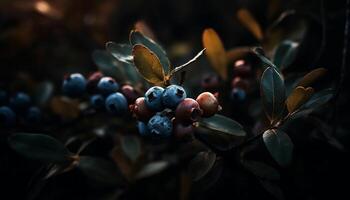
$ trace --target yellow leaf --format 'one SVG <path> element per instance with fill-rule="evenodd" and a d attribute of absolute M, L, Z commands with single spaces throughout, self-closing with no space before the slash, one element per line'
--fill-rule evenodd
<path fill-rule="evenodd" d="M 240 9 L 239 11 L 238 9 L 237 16 L 238 20 L 240 21 L 242 25 L 246 27 L 255 37 L 257 39 L 260 41 L 263 39 L 263 33 L 261 28 L 259 24 L 251 13 L 246 9 Z"/>
<path fill-rule="evenodd" d="M 204 30 L 202 37 L 203 46 L 206 48 L 206 54 L 213 67 L 221 77 L 225 80 L 227 79 L 227 61 L 226 52 L 224 48 L 223 44 L 220 38 L 217 33 L 213 29 L 209 28 Z"/>
<path fill-rule="evenodd" d="M 288 111 L 291 113 L 293 112 L 302 106 L 305 102 L 309 100 L 309 99 L 312 95 L 314 91 L 312 87 L 309 87 L 305 88 L 301 86 L 297 86 L 289 96 L 286 101 Z"/>
<path fill-rule="evenodd" d="M 149 82 L 155 85 L 164 85 L 165 83 L 165 74 L 162 66 L 159 59 L 151 50 L 146 47 L 138 44 L 133 47 L 132 55 L 133 53 L 134 63 L 139 73 Z"/>
<path fill-rule="evenodd" d="M 305 75 L 299 82 L 297 85 L 300 86 L 307 87 L 309 86 L 322 77 L 326 74 L 327 70 L 324 68 L 318 68 L 314 70 Z"/>
<path fill-rule="evenodd" d="M 250 47 L 235 47 L 235 48 L 228 50 L 226 54 L 227 56 L 228 62 L 233 62 L 237 60 L 242 58 L 249 53 L 251 53 L 252 52 Z"/>

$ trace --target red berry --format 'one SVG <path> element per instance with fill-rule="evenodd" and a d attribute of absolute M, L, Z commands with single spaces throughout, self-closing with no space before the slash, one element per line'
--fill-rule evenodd
<path fill-rule="evenodd" d="M 129 104 L 133 102 L 135 102 L 136 99 L 140 96 L 134 88 L 130 85 L 123 85 L 121 89 L 121 93 L 124 94 L 124 95 L 127 99 Z"/>
<path fill-rule="evenodd" d="M 154 112 L 149 109 L 146 105 L 145 103 L 145 99 L 144 97 L 140 97 L 136 99 L 134 104 L 130 106 L 131 111 L 138 120 L 141 121 L 147 122 L 154 114 Z"/>
<path fill-rule="evenodd" d="M 240 77 L 236 77 L 232 80 L 231 84 L 232 88 L 239 88 L 244 90 L 248 90 L 250 86 L 250 82 L 246 79 L 244 79 Z"/>
<path fill-rule="evenodd" d="M 212 116 L 218 112 L 220 108 L 220 107 L 219 103 L 217 99 L 212 93 L 208 92 L 203 92 L 198 96 L 196 100 L 203 111 L 203 117 L 208 117 Z"/>
<path fill-rule="evenodd" d="M 95 72 L 90 75 L 89 76 L 87 82 L 87 88 L 88 92 L 93 93 L 95 93 L 97 90 L 97 85 L 100 80 L 103 76 L 103 74 L 101 72 L 97 71 Z"/>
<path fill-rule="evenodd" d="M 233 71 L 234 75 L 239 76 L 250 76 L 252 71 L 251 66 L 250 64 L 243 60 L 238 60 L 234 63 L 234 67 Z"/>
<path fill-rule="evenodd" d="M 185 122 L 191 122 L 198 121 L 198 120 L 201 116 L 203 112 L 200 108 L 198 102 L 193 99 L 189 98 L 185 98 L 177 107 L 175 113 L 175 118 L 180 121 Z"/>
<path fill-rule="evenodd" d="M 174 136 L 178 139 L 191 139 L 194 131 L 194 126 L 192 124 L 188 124 L 180 123 L 176 121 L 177 122 L 174 122 L 173 132 Z"/>

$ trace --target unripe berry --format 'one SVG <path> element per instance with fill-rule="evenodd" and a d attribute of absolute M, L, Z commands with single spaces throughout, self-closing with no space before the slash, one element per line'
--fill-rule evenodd
<path fill-rule="evenodd" d="M 134 88 L 130 85 L 123 85 L 121 89 L 121 93 L 125 96 L 128 101 L 129 104 L 135 102 L 136 99 L 140 96 Z"/>
<path fill-rule="evenodd" d="M 239 76 L 246 76 L 244 77 L 252 75 L 251 73 L 252 73 L 251 65 L 245 61 L 243 60 L 237 60 L 234 64 L 234 66 L 233 71 L 234 75 Z"/>
<path fill-rule="evenodd" d="M 235 101 L 236 102 L 243 102 L 246 98 L 246 93 L 243 89 L 239 88 L 234 88 L 231 92 L 231 100 Z"/>
<path fill-rule="evenodd" d="M 185 122 L 193 122 L 198 121 L 201 116 L 203 113 L 203 111 L 201 110 L 199 105 L 198 102 L 193 99 L 189 98 L 185 98 L 177 107 L 175 113 L 175 118 L 180 121 Z"/>
<path fill-rule="evenodd" d="M 80 96 L 81 95 L 85 92 L 86 88 L 86 81 L 83 75 L 82 75 L 78 73 L 75 73 L 68 76 L 64 79 L 62 87 L 63 93 L 67 95 L 67 96 L 76 97 Z"/>
<path fill-rule="evenodd" d="M 97 109 L 101 109 L 104 108 L 105 104 L 105 99 L 103 95 L 99 94 L 94 94 L 96 95 L 92 95 L 90 98 L 90 104 L 91 104 L 93 108 Z"/>
<path fill-rule="evenodd" d="M 231 85 L 233 89 L 234 88 L 240 88 L 244 90 L 248 90 L 250 86 L 250 84 L 248 80 L 246 79 L 244 79 L 240 77 L 235 77 L 232 81 Z"/>
<path fill-rule="evenodd" d="M 203 76 L 201 82 L 201 87 L 206 91 L 215 92 L 219 89 L 220 85 L 220 77 L 218 75 L 214 74 L 207 74 Z"/>
<path fill-rule="evenodd" d="M 202 116 L 204 117 L 208 117 L 212 116 L 218 112 L 220 108 L 220 107 L 219 103 L 217 99 L 212 93 L 208 92 L 203 92 L 198 96 L 196 100 L 198 103 L 203 112 Z"/>
<path fill-rule="evenodd" d="M 164 107 L 162 102 L 162 98 L 164 90 L 163 88 L 158 86 L 153 86 L 155 87 L 151 87 L 145 94 L 145 102 L 147 106 L 150 110 L 156 111 L 160 111 L 163 110 Z"/>
<path fill-rule="evenodd" d="M 177 105 L 179 105 L 180 102 L 186 98 L 186 92 L 184 88 L 178 85 L 169 85 L 165 90 L 163 94 L 163 105 L 168 108 L 173 109 L 175 109 Z"/>
<path fill-rule="evenodd" d="M 0 127 L 10 127 L 14 125 L 16 121 L 16 115 L 14 111 L 10 108 L 6 106 L 1 106 L 0 109 Z"/>
<path fill-rule="evenodd" d="M 139 121 L 137 123 L 137 127 L 140 135 L 145 137 L 149 136 L 150 132 L 149 131 L 146 123 Z"/>
<path fill-rule="evenodd" d="M 152 117 L 149 121 L 147 125 L 149 131 L 151 136 L 157 138 L 166 138 L 171 136 L 173 127 L 172 121 L 166 116 L 164 116 L 160 113 L 158 113 Z"/>
<path fill-rule="evenodd" d="M 22 92 L 17 92 L 10 100 L 10 107 L 16 111 L 20 112 L 24 111 L 29 107 L 31 103 L 31 99 L 27 94 Z"/>
<path fill-rule="evenodd" d="M 122 115 L 126 113 L 128 109 L 128 106 L 127 101 L 123 94 L 116 92 L 117 93 L 110 94 L 107 98 L 105 102 L 105 106 L 108 112 L 109 112 L 116 115 Z"/>
<path fill-rule="evenodd" d="M 145 101 L 145 97 L 140 97 L 136 99 L 134 104 L 132 105 L 130 105 L 131 112 L 133 113 L 138 120 L 146 122 L 147 121 L 154 115 L 154 112 L 152 111 L 146 106 Z"/>
<path fill-rule="evenodd" d="M 87 84 L 87 89 L 89 93 L 96 93 L 97 91 L 97 85 L 102 77 L 103 77 L 103 74 L 100 72 L 98 71 L 93 73 L 88 77 Z"/>
<path fill-rule="evenodd" d="M 117 91 L 119 89 L 119 85 L 113 78 L 109 77 L 102 77 L 98 83 L 97 87 L 100 92 L 104 95 L 108 95 L 113 93 Z"/>

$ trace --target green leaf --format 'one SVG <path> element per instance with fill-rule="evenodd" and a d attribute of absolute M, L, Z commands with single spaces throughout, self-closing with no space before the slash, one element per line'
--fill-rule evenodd
<path fill-rule="evenodd" d="M 69 162 L 71 154 L 62 143 L 51 137 L 47 135 L 41 134 L 17 133 L 12 135 L 8 138 L 8 142 L 11 148 L 20 154 L 28 158 L 38 160 L 49 163 L 61 164 Z"/>
<path fill-rule="evenodd" d="M 112 54 L 115 58 L 121 62 L 127 63 L 128 64 L 132 64 L 133 60 L 132 53 L 132 46 L 128 44 L 118 44 L 111 41 L 106 43 L 106 48 L 108 52 Z"/>
<path fill-rule="evenodd" d="M 149 177 L 159 173 L 166 169 L 169 165 L 169 163 L 165 161 L 157 161 L 146 164 L 137 174 L 136 177 L 139 179 Z"/>
<path fill-rule="evenodd" d="M 214 165 L 216 160 L 216 154 L 212 152 L 199 152 L 191 161 L 189 164 L 189 175 L 191 175 L 193 181 L 198 181 L 208 173 Z"/>
<path fill-rule="evenodd" d="M 313 109 L 317 108 L 322 105 L 326 103 L 333 97 L 334 93 L 334 89 L 330 88 L 328 88 L 316 93 L 306 102 L 302 108 L 303 109 L 308 109 L 313 108 Z"/>
<path fill-rule="evenodd" d="M 292 159 L 293 145 L 292 141 L 286 133 L 280 130 L 276 129 L 268 129 L 270 130 L 266 130 L 263 134 L 263 140 L 265 144 L 266 147 L 274 159 L 279 165 L 284 166 L 288 165 Z"/>
<path fill-rule="evenodd" d="M 243 162 L 242 160 L 242 165 L 252 173 L 256 176 L 262 179 L 273 180 L 278 180 L 280 179 L 280 175 L 278 171 L 272 167 L 264 163 L 256 161 L 250 160 L 244 160 Z"/>
<path fill-rule="evenodd" d="M 295 59 L 297 52 L 297 48 L 298 50 L 299 43 L 289 40 L 285 40 L 277 47 L 273 60 L 273 61 L 278 68 L 279 66 L 279 69 L 284 69 L 288 67 L 292 64 Z"/>
<path fill-rule="evenodd" d="M 282 189 L 275 183 L 271 181 L 265 180 L 259 180 L 260 183 L 267 192 L 276 199 L 279 200 L 283 200 L 285 199 Z"/>
<path fill-rule="evenodd" d="M 260 86 L 260 90 L 264 109 L 271 123 L 275 122 L 280 119 L 285 107 L 285 103 L 286 95 L 283 77 L 282 76 L 277 70 L 275 67 L 268 67 L 263 73 L 261 79 Z"/>
<path fill-rule="evenodd" d="M 121 137 L 121 147 L 126 156 L 133 162 L 134 162 L 138 159 L 141 154 L 141 146 L 140 142 L 138 138 L 134 136 L 125 136 Z"/>
<path fill-rule="evenodd" d="M 258 47 L 254 49 L 253 50 L 253 51 L 258 58 L 260 59 L 263 69 L 269 68 L 271 67 L 276 69 L 277 71 L 277 68 L 275 64 L 271 62 L 268 58 L 263 55 L 262 55 L 261 51 L 264 51 L 260 48 Z"/>
<path fill-rule="evenodd" d="M 130 42 L 132 46 L 134 46 L 138 44 L 145 46 L 153 52 L 159 60 L 166 74 L 168 74 L 170 71 L 170 62 L 168 58 L 164 49 L 154 41 L 141 33 L 142 32 L 136 31 L 131 31 L 130 36 Z"/>
<path fill-rule="evenodd" d="M 104 75 L 109 76 L 110 76 L 117 79 L 118 80 L 123 80 L 125 79 L 123 67 L 122 63 L 120 62 L 115 58 L 108 52 L 104 50 L 95 50 L 92 55 L 93 60 L 97 66 L 98 68 Z"/>
<path fill-rule="evenodd" d="M 205 127 L 212 130 L 220 133 L 227 134 L 234 136 L 244 137 L 246 134 L 244 130 L 243 129 L 242 125 L 235 121 L 222 115 L 216 114 L 214 116 L 207 118 L 202 118 L 199 122 L 199 126 Z"/>
<path fill-rule="evenodd" d="M 78 167 L 86 176 L 92 180 L 104 185 L 109 186 L 113 186 L 120 185 L 122 182 L 122 177 L 118 169 L 118 167 L 111 162 L 108 161 L 100 158 L 88 156 L 81 156 L 79 162 Z"/>

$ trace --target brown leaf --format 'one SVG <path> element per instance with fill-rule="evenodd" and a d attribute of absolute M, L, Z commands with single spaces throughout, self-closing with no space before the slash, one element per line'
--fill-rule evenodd
<path fill-rule="evenodd" d="M 151 50 L 146 47 L 138 44 L 133 47 L 132 55 L 133 54 L 134 59 L 134 63 L 139 73 L 149 82 L 155 85 L 164 85 L 165 79 L 165 73 L 159 59 Z"/>
<path fill-rule="evenodd" d="M 247 9 L 241 8 L 243 9 L 238 10 L 237 15 L 238 20 L 240 21 L 243 26 L 244 26 L 254 35 L 257 40 L 261 41 L 263 38 L 263 33 L 261 28 L 259 24 L 251 13 Z"/>
<path fill-rule="evenodd" d="M 202 41 L 203 45 L 206 49 L 206 54 L 213 67 L 220 76 L 225 80 L 227 79 L 227 61 L 226 52 L 224 48 L 223 44 L 220 38 L 217 33 L 213 29 L 209 28 L 205 29 L 202 35 Z"/>
<path fill-rule="evenodd" d="M 78 117 L 80 113 L 79 104 L 79 102 L 75 100 L 70 99 L 65 97 L 59 96 L 57 96 L 52 98 L 50 105 L 52 112 L 62 117 L 63 118 L 70 119 L 74 119 Z"/>
<path fill-rule="evenodd" d="M 289 96 L 287 100 L 286 99 L 287 108 L 290 114 L 291 113 L 292 113 L 305 103 L 305 102 L 309 100 L 309 99 L 312 95 L 314 91 L 312 87 L 305 88 L 301 86 L 297 86 Z"/>
<path fill-rule="evenodd" d="M 297 85 L 298 86 L 308 87 L 309 86 L 322 77 L 326 74 L 327 70 L 324 68 L 318 68 L 314 70 L 305 75 L 299 82 Z"/>

